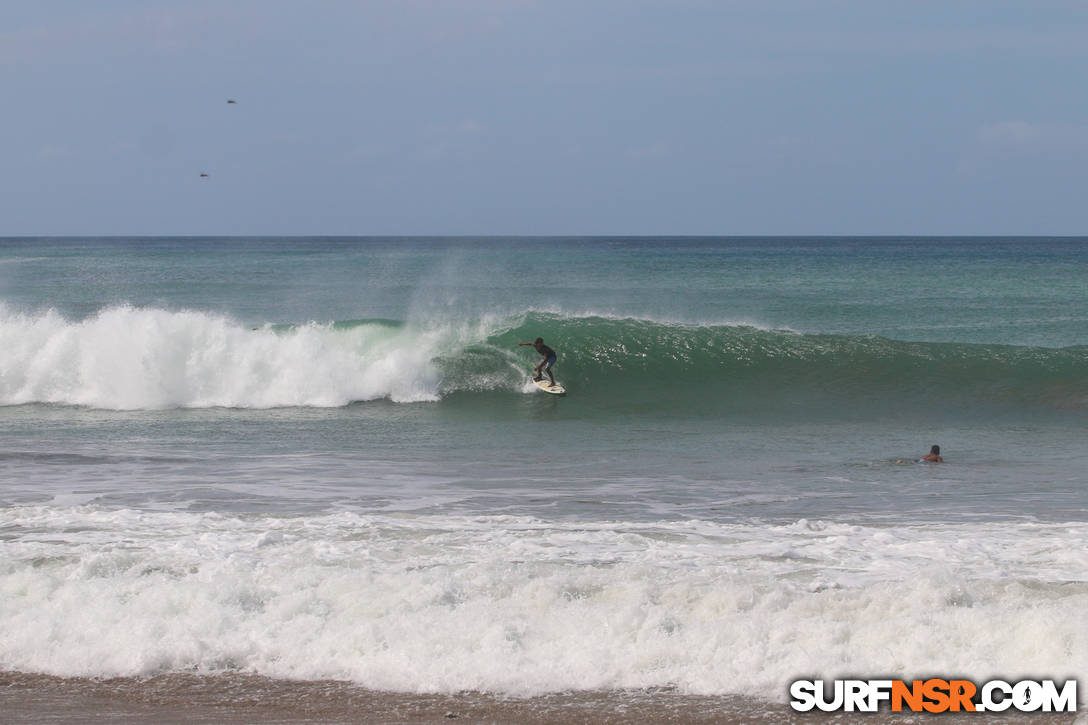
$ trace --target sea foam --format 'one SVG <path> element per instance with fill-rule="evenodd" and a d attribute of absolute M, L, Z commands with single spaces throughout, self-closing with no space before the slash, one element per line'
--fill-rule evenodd
<path fill-rule="evenodd" d="M 5 541 L 0 567 L 0 669 L 77 676 L 147 675 L 181 671 L 246 671 L 274 677 L 348 680 L 368 687 L 412 692 L 489 691 L 518 695 L 581 689 L 674 686 L 685 692 L 783 697 L 789 681 L 799 677 L 871 676 L 1070 677 L 1088 673 L 1088 633 L 1082 625 L 1087 599 L 1088 529 L 1084 524 L 970 524 L 903 527 L 867 527 L 804 521 L 784 526 L 691 522 L 550 522 L 520 517 L 372 516 L 347 513 L 308 517 L 245 517 L 206 513 L 147 513 L 90 508 L 23 507 L 0 511 Z"/>
<path fill-rule="evenodd" d="M 253 330 L 227 317 L 207 313 L 121 306 L 105 309 L 82 321 L 70 321 L 54 311 L 23 315 L 0 308 L 0 405 L 40 402 L 90 406 L 109 409 L 150 409 L 180 407 L 216 407 L 341 406 L 353 401 L 388 398 L 400 403 L 438 399 L 439 375 L 431 359 L 453 341 L 458 331 L 440 327 L 421 329 L 370 323 L 339 329 L 330 323 L 309 323 L 281 329 L 266 325 Z"/>

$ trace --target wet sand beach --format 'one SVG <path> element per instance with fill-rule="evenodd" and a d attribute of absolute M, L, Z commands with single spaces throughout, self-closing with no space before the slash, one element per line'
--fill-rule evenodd
<path fill-rule="evenodd" d="M 259 723 L 278 725 L 324 724 L 344 725 L 449 723 L 489 723 L 497 725 L 663 723 L 682 725 L 701 723 L 852 723 L 863 717 L 865 723 L 886 724 L 935 722 L 941 724 L 1017 722 L 1047 725 L 1072 725 L 1076 714 L 952 714 L 930 715 L 881 713 L 796 713 L 785 702 L 769 702 L 747 697 L 686 695 L 664 688 L 644 690 L 568 692 L 525 698 L 513 698 L 474 692 L 450 694 L 418 694 L 375 691 L 336 681 L 287 681 L 240 674 L 209 676 L 171 674 L 148 678 L 85 679 L 6 672 L 0 674 L 0 708 L 5 723 L 43 725 L 66 723 L 108 723 L 118 725 L 195 725 Z"/>

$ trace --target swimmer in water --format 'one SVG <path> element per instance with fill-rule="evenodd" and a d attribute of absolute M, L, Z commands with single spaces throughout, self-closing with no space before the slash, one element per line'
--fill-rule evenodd
<path fill-rule="evenodd" d="M 930 452 L 920 459 L 921 462 L 930 462 L 943 463 L 943 459 L 940 454 L 940 447 L 937 445 L 932 445 Z"/>
<path fill-rule="evenodd" d="M 932 445 L 929 453 L 921 457 L 917 462 L 926 462 L 943 463 L 943 459 L 940 454 L 940 447 L 937 445 Z M 900 464 L 904 463 L 904 459 L 898 459 L 895 463 Z"/>

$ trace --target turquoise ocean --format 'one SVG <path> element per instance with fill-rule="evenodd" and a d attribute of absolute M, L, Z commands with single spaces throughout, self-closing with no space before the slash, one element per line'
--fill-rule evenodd
<path fill-rule="evenodd" d="M 70 678 L 148 677 L 176 673 L 352 683 L 372 690 L 417 693 L 477 691 L 517 697 L 577 691 L 663 691 L 783 702 L 792 679 L 818 677 L 1078 678 L 1088 690 L 1088 244 L 1086 238 L 12 238 L 0 240 L 0 671 Z M 556 350 L 565 397 L 542 394 L 527 379 L 540 356 L 518 343 L 541 337 Z M 916 462 L 937 443 L 945 464 Z"/>

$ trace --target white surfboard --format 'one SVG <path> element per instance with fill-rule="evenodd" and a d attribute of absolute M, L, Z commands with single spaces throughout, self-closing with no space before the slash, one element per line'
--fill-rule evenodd
<path fill-rule="evenodd" d="M 543 378 L 540 380 L 533 380 L 530 376 L 530 380 L 540 389 L 548 393 L 555 394 L 565 394 L 565 388 L 557 381 L 554 387 L 552 386 L 549 379 Z"/>

